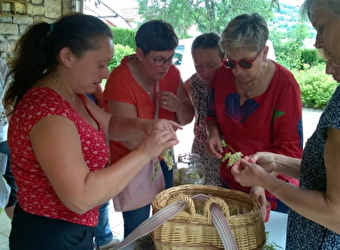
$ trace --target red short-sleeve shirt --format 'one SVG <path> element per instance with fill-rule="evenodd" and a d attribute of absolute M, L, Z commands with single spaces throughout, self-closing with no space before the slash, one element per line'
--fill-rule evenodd
<path fill-rule="evenodd" d="M 108 111 L 108 101 L 112 100 L 120 102 L 128 103 L 135 106 L 138 118 L 149 119 L 153 119 L 155 111 L 155 102 L 151 101 L 147 93 L 138 85 L 130 71 L 127 63 L 129 59 L 136 55 L 131 55 L 124 58 L 121 62 L 121 64 L 112 71 L 106 84 L 103 96 L 104 102 L 104 106 Z M 166 75 L 159 82 L 159 89 L 171 92 L 175 94 L 181 81 L 180 74 L 178 70 L 175 66 L 171 65 Z M 121 142 L 114 141 L 110 141 L 111 158 L 112 162 L 115 162 L 130 152 Z M 176 120 L 176 113 L 160 108 L 159 111 L 159 119 Z"/>

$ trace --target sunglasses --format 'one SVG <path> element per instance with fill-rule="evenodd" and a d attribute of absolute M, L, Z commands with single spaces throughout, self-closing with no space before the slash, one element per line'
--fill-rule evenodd
<path fill-rule="evenodd" d="M 223 65 L 227 68 L 230 69 L 234 69 L 236 67 L 237 63 L 241 68 L 246 69 L 250 69 L 253 65 L 254 62 L 258 57 L 263 48 L 261 48 L 258 52 L 253 60 L 249 60 L 243 59 L 239 61 L 231 60 L 227 59 L 223 61 Z"/>

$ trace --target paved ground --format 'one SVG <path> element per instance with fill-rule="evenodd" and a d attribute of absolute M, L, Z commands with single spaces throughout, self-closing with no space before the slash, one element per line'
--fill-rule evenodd
<path fill-rule="evenodd" d="M 308 109 L 304 108 L 303 111 L 303 123 L 304 139 L 304 143 L 305 143 L 307 139 L 311 136 L 315 129 L 318 123 L 320 117 L 322 113 L 322 110 Z"/>

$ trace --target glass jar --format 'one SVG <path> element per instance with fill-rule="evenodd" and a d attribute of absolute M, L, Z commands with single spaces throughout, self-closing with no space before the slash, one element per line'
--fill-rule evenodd
<path fill-rule="evenodd" d="M 198 154 L 190 153 L 183 153 L 178 156 L 178 160 L 174 168 L 174 185 L 176 186 L 186 184 L 204 184 L 205 175 L 204 174 L 204 170 L 202 165 L 200 162 L 200 157 Z"/>

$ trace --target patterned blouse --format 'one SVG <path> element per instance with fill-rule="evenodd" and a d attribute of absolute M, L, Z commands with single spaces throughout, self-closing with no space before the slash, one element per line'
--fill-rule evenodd
<path fill-rule="evenodd" d="M 63 116 L 73 122 L 78 131 L 81 142 L 82 151 L 84 159 L 87 164 L 90 171 L 100 170 L 106 166 L 108 161 L 109 151 L 105 141 L 105 136 L 101 127 L 98 131 L 81 117 L 72 107 L 69 103 L 62 99 L 62 97 L 50 88 L 37 87 L 29 90 L 24 96 L 16 108 L 14 113 L 11 118 L 9 127 L 8 138 L 11 154 L 11 166 L 16 183 L 18 187 L 18 203 L 25 212 L 42 216 L 64 220 L 74 223 L 92 227 L 97 225 L 98 221 L 98 208 L 94 208 L 85 213 L 80 215 L 71 211 L 61 202 L 44 172 L 40 166 L 32 148 L 29 136 L 30 131 L 37 122 L 46 116 L 53 115 Z"/>
<path fill-rule="evenodd" d="M 301 164 L 300 181 L 301 188 L 308 190 L 326 191 L 327 183 L 326 172 L 324 158 L 324 150 L 327 137 L 327 128 L 333 128 L 340 129 L 340 87 L 338 86 L 323 113 L 316 129 L 312 136 L 307 141 L 302 158 Z M 304 217 L 293 211 L 291 211 L 288 218 L 287 239 L 286 250 L 314 250 L 329 250 L 340 249 L 340 235 L 328 229 L 323 226 Z"/>
<path fill-rule="evenodd" d="M 207 135 L 206 128 L 205 119 L 207 115 L 207 112 L 211 102 L 210 92 L 208 90 L 207 84 L 200 79 L 196 72 L 189 80 L 189 95 L 193 103 L 195 110 L 195 116 L 194 133 L 195 135 L 191 152 L 200 155 L 201 159 L 205 172 L 205 184 L 210 185 L 221 186 L 220 174 L 219 172 L 220 160 L 213 157 L 208 154 L 204 146 L 207 139 Z"/>

